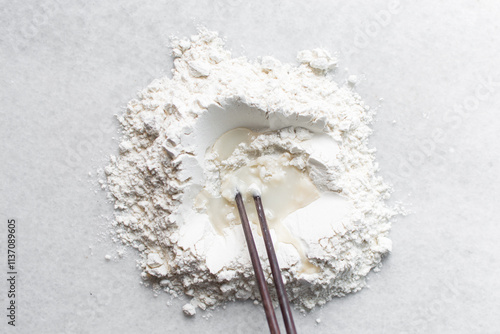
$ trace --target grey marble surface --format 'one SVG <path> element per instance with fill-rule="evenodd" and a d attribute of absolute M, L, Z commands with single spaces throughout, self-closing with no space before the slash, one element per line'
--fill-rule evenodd
<path fill-rule="evenodd" d="M 96 184 L 96 170 L 104 166 L 108 156 L 116 151 L 120 132 L 114 117 L 138 91 L 156 77 L 169 74 L 172 64 L 167 43 L 170 35 L 186 36 L 194 33 L 198 24 L 221 32 L 235 55 L 245 55 L 251 59 L 268 54 L 292 63 L 298 50 L 320 46 L 337 53 L 341 62 L 335 78 L 342 82 L 349 73 L 361 78 L 357 90 L 369 105 L 378 109 L 371 145 L 376 147 L 382 175 L 394 185 L 393 201 L 402 201 L 414 213 L 395 222 L 391 236 L 395 245 L 381 272 L 369 276 L 369 289 L 335 300 L 305 316 L 295 312 L 299 333 L 500 333 L 499 181 L 500 79 L 500 3 L 496 1 L 402 1 L 395 8 L 392 1 L 225 1 L 76 1 L 45 0 L 20 2 L 2 1 L 0 8 L 0 258 L 0 333 L 250 333 L 267 332 L 262 309 L 249 302 L 228 304 L 226 309 L 197 314 L 192 320 L 183 316 L 180 308 L 186 300 L 172 299 L 164 293 L 156 297 L 150 289 L 142 286 L 135 264 L 138 255 L 129 249 L 123 259 L 116 257 L 116 247 L 106 235 L 112 208 Z M 6 227 L 9 217 L 17 220 L 18 273 L 17 325 L 14 329 L 6 325 Z M 113 261 L 105 262 L 104 255 L 113 255 Z"/>

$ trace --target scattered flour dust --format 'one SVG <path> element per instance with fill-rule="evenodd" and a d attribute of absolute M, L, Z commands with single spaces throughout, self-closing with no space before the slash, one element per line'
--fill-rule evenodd
<path fill-rule="evenodd" d="M 332 299 L 364 288 L 366 275 L 373 269 L 378 270 L 383 256 L 391 250 L 391 242 L 388 238 L 391 218 L 398 212 L 384 204 L 391 191 L 376 173 L 378 167 L 374 160 L 374 150 L 366 146 L 373 114 L 348 85 L 340 87 L 326 75 L 336 67 L 336 59 L 322 49 L 298 52 L 298 65 L 284 64 L 271 57 L 263 57 L 254 63 L 243 58 L 233 58 L 217 33 L 203 29 L 189 39 L 173 39 L 172 52 L 175 59 L 172 77 L 155 80 L 128 104 L 127 111 L 118 117 L 125 133 L 117 157 L 113 156 L 106 171 L 109 190 L 115 204 L 115 238 L 137 249 L 141 255 L 142 278 L 157 288 L 177 296 L 186 294 L 192 300 L 182 308 L 187 315 L 194 315 L 197 308 L 205 309 L 238 299 L 260 299 L 238 215 L 231 200 L 236 188 L 243 192 L 251 212 L 250 193 L 261 190 L 283 276 L 291 301 L 301 310 L 311 309 Z M 254 235 L 266 275 L 271 279 L 266 253 L 258 226 L 250 213 Z"/>

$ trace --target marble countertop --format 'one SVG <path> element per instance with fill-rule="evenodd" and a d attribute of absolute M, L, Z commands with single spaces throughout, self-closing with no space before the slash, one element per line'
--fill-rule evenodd
<path fill-rule="evenodd" d="M 356 90 L 377 113 L 370 145 L 376 148 L 381 175 L 395 186 L 391 202 L 401 201 L 412 214 L 397 220 L 392 229 L 393 253 L 386 258 L 381 272 L 369 274 L 369 288 L 343 298 L 338 298 L 305 316 L 295 312 L 298 333 L 500 333 L 500 233 L 498 200 L 500 196 L 500 116 L 500 2 L 491 1 L 273 1 L 216 0 L 205 4 L 193 1 L 75 1 L 69 4 L 56 0 L 5 2 L 1 7 L 0 34 L 0 217 L 1 314 L 0 333 L 259 333 L 267 330 L 262 308 L 249 302 L 230 303 L 226 308 L 185 317 L 180 309 L 187 299 L 173 299 L 165 293 L 155 296 L 152 290 L 141 285 L 136 252 L 126 248 L 124 258 L 117 257 L 117 247 L 107 235 L 113 208 L 99 188 L 97 170 L 106 165 L 109 155 L 116 152 L 120 132 L 116 118 L 136 92 L 157 77 L 171 74 L 172 63 L 167 42 L 171 35 L 190 36 L 199 24 L 222 33 L 234 55 L 244 55 L 251 59 L 269 54 L 285 62 L 294 62 L 297 51 L 322 46 L 339 56 L 339 67 L 334 78 L 342 84 L 348 75 L 356 75 L 360 80 Z M 17 261 L 16 328 L 7 325 L 7 219 L 16 219 Z"/>

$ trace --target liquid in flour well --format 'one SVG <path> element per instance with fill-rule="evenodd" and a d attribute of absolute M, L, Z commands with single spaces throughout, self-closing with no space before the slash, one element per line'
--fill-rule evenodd
<path fill-rule="evenodd" d="M 287 165 L 291 157 L 288 153 L 263 155 L 251 161 L 247 165 L 235 170 L 221 173 L 221 187 L 219 196 L 215 196 L 204 190 L 198 195 L 195 205 L 197 209 L 201 210 L 205 209 L 214 228 L 222 236 L 225 228 L 240 223 L 239 216 L 234 198 L 237 190 L 242 194 L 250 222 L 259 226 L 258 218 L 253 199 L 253 193 L 257 190 L 261 195 L 269 227 L 276 232 L 277 241 L 293 245 L 299 254 L 302 262 L 301 272 L 308 273 L 318 272 L 318 268 L 307 259 L 303 246 L 298 238 L 292 234 L 282 222 L 288 215 L 312 203 L 320 197 L 319 191 L 306 174 L 294 167 Z M 218 139 L 212 147 L 209 153 L 216 153 L 220 162 L 228 158 L 241 143 L 248 143 L 258 135 L 246 128 L 238 128 L 227 132 Z M 257 230 L 261 236 L 260 226 Z"/>

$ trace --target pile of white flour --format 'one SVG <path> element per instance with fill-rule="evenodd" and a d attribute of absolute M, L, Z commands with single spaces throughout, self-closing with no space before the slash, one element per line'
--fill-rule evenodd
<path fill-rule="evenodd" d="M 231 213 L 231 203 L 224 201 L 223 182 L 250 164 L 264 183 L 278 175 L 297 172 L 310 186 L 312 203 L 288 215 L 271 230 L 290 300 L 301 309 L 309 309 L 325 303 L 333 297 L 360 290 L 365 284 L 365 278 L 371 269 L 379 267 L 382 256 L 391 250 L 388 234 L 395 211 L 383 202 L 389 197 L 389 188 L 376 173 L 378 167 L 374 160 L 374 150 L 367 147 L 372 114 L 350 87 L 340 87 L 325 75 L 336 66 L 336 59 L 323 50 L 301 51 L 298 55 L 299 66 L 283 64 L 270 56 L 251 63 L 245 58 L 233 58 L 216 32 L 202 30 L 190 39 L 173 39 L 174 68 L 172 77 L 155 80 L 130 103 L 125 114 L 119 116 L 125 135 L 119 147 L 120 153 L 106 169 L 109 189 L 115 203 L 116 213 L 115 230 L 117 238 L 139 250 L 144 279 L 172 294 L 193 297 L 183 310 L 188 314 L 194 314 L 197 307 L 204 309 L 237 299 L 260 299 L 238 216 Z M 272 283 L 265 249 L 256 224 L 252 226 L 265 272 Z M 232 138 L 233 144 L 222 143 L 219 151 L 214 151 L 214 143 L 227 132 L 239 128 L 246 128 Z M 230 210 L 224 216 L 215 217 L 222 210 L 210 210 L 207 203 L 212 200 Z"/>

